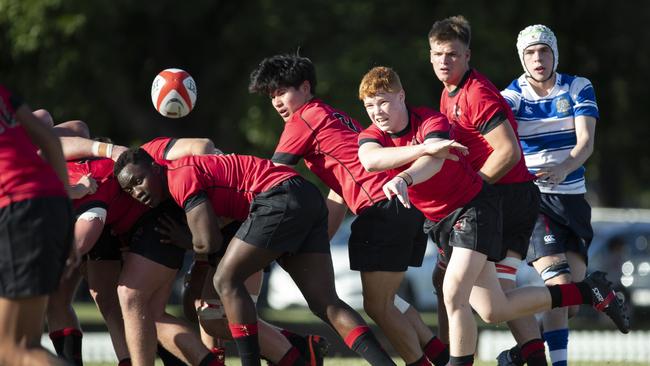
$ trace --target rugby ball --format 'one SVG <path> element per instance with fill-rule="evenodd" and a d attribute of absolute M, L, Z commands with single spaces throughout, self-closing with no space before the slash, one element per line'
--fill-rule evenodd
<path fill-rule="evenodd" d="M 154 78 L 151 89 L 151 99 L 155 109 L 163 116 L 171 118 L 179 118 L 188 115 L 194 107 L 197 97 L 197 89 L 194 79 L 186 71 L 176 68 L 170 68 L 162 71 Z"/>

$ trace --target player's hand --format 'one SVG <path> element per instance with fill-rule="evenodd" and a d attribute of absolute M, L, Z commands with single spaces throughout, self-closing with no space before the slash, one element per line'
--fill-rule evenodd
<path fill-rule="evenodd" d="M 114 161 L 118 161 L 117 160 L 122 153 L 128 150 L 128 148 L 124 146 L 118 145 L 114 145 L 113 148 L 111 155 L 111 159 Z"/>
<path fill-rule="evenodd" d="M 397 176 L 384 184 L 383 189 L 386 197 L 390 200 L 394 194 L 399 200 L 406 208 L 410 208 L 410 201 L 408 195 L 408 188 L 406 182 L 403 178 Z"/>
<path fill-rule="evenodd" d="M 186 224 L 181 223 L 167 215 L 162 215 L 158 220 L 158 224 L 154 229 L 162 235 L 160 242 L 166 244 L 171 244 L 183 248 L 192 247 L 192 236 L 190 231 Z"/>
<path fill-rule="evenodd" d="M 423 145 L 425 149 L 426 154 L 437 158 L 453 160 L 454 161 L 458 161 L 459 157 L 450 151 L 454 150 L 465 156 L 468 155 L 469 152 L 467 147 L 459 143 L 454 140 L 448 140 L 444 140 L 434 141 L 425 142 Z"/>
<path fill-rule="evenodd" d="M 77 183 L 77 185 L 80 185 L 86 188 L 86 194 L 93 194 L 97 191 L 98 185 L 97 181 L 92 177 L 90 173 L 81 177 Z"/>
<path fill-rule="evenodd" d="M 543 186 L 550 186 L 550 188 L 554 188 L 566 179 L 568 172 L 564 171 L 560 166 L 555 166 L 553 167 L 548 167 L 542 168 L 535 173 L 538 182 Z"/>

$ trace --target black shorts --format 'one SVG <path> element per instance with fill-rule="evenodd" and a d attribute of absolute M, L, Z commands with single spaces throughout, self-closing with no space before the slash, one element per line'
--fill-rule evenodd
<path fill-rule="evenodd" d="M 273 188 L 256 196 L 250 206 L 249 215 L 235 235 L 239 239 L 247 243 L 258 247 L 286 253 L 329 253 L 328 226 L 327 222 L 328 211 L 323 198 L 317 187 L 303 178 L 296 175 Z"/>
<path fill-rule="evenodd" d="M 593 237 L 593 230 L 591 224 L 591 208 L 582 194 L 548 194 L 542 193 L 540 211 L 531 239 L 531 245 L 528 252 L 527 261 L 531 263 L 542 257 L 571 251 L 581 254 L 587 263 L 587 251 Z"/>
<path fill-rule="evenodd" d="M 486 255 L 489 261 L 497 262 L 504 258 L 505 252 L 502 248 L 502 222 L 501 199 L 496 189 L 485 182 L 482 189 L 477 196 L 464 206 L 455 210 L 439 222 L 425 221 L 425 231 L 429 233 L 432 239 L 441 249 L 448 262 L 453 247 L 459 247 L 469 249 Z"/>
<path fill-rule="evenodd" d="M 521 255 L 522 259 L 527 257 L 528 249 L 531 235 L 539 214 L 540 198 L 540 193 L 538 188 L 532 181 L 528 182 L 498 185 L 494 185 L 501 197 L 502 201 L 502 210 L 503 232 L 502 238 L 503 247 L 506 251 L 511 250 Z"/>
<path fill-rule="evenodd" d="M 409 266 L 420 267 L 426 250 L 427 238 L 423 230 L 424 217 L 420 211 L 414 208 L 406 209 L 394 196 L 393 199 L 381 201 L 362 211 L 352 224 L 348 247 L 351 269 L 364 272 L 375 271 L 405 272 Z"/>
<path fill-rule="evenodd" d="M 73 235 L 73 216 L 71 203 L 67 197 L 44 197 L 15 202 L 0 208 L 0 297 L 13 299 L 46 295 L 51 293 L 57 289 L 71 248 Z"/>
<path fill-rule="evenodd" d="M 154 209 L 149 211 L 135 224 L 128 241 L 129 252 L 137 254 L 172 269 L 180 269 L 182 266 L 186 250 L 169 243 L 161 243 L 160 241 L 163 236 L 154 229 L 158 226 L 158 219 L 164 215 L 166 215 L 184 225 L 185 212 L 171 201 L 165 201 Z"/>
<path fill-rule="evenodd" d="M 233 221 L 221 228 L 222 241 L 222 245 L 220 249 L 216 252 L 208 255 L 208 263 L 215 268 L 219 261 L 224 255 L 228 245 L 239 229 L 243 222 Z"/>
<path fill-rule="evenodd" d="M 107 226 L 105 226 L 99 238 L 93 247 L 84 257 L 85 260 L 92 261 L 120 261 L 122 258 L 122 254 L 120 249 L 121 243 L 118 237 L 111 233 L 111 229 Z"/>

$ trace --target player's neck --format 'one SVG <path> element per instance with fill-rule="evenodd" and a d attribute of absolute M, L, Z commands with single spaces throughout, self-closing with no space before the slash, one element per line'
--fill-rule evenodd
<path fill-rule="evenodd" d="M 530 77 L 527 78 L 527 79 L 533 90 L 538 96 L 543 97 L 549 95 L 555 86 L 556 83 L 557 73 L 554 72 L 552 77 L 547 80 L 543 81 L 538 81 Z"/>

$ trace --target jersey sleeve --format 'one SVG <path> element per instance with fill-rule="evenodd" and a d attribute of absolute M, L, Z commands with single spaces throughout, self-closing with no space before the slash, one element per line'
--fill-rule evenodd
<path fill-rule="evenodd" d="M 521 100 L 521 89 L 518 82 L 519 79 L 514 79 L 511 83 L 507 88 L 501 91 L 502 95 L 512 110 L 516 116 L 520 106 Z"/>
<path fill-rule="evenodd" d="M 450 139 L 450 125 L 447 118 L 441 113 L 435 112 L 426 116 L 423 120 L 421 124 L 418 128 L 416 132 L 419 141 L 424 141 L 431 138 L 435 138 Z"/>
<path fill-rule="evenodd" d="M 280 138 L 280 140 L 273 155 L 272 160 L 275 163 L 290 165 L 295 165 L 299 162 L 301 158 L 308 154 L 312 147 L 313 143 L 313 132 L 304 122 L 292 120 L 285 124 L 285 128 Z"/>
<path fill-rule="evenodd" d="M 365 143 L 373 142 L 384 146 L 383 142 L 383 132 L 377 128 L 373 124 L 367 128 L 365 130 L 361 131 L 358 137 L 358 141 L 359 147 Z"/>
<path fill-rule="evenodd" d="M 144 150 L 158 163 L 163 160 L 166 160 L 166 156 L 169 150 L 173 146 L 172 142 L 176 140 L 168 137 L 158 137 L 142 145 L 141 148 Z"/>
<path fill-rule="evenodd" d="M 470 109 L 468 117 L 470 118 L 470 123 L 483 135 L 487 134 L 502 123 L 507 121 L 507 112 L 504 110 L 504 106 L 499 98 L 500 96 L 497 92 L 493 92 L 482 86 L 474 92 L 472 100 L 477 101 L 472 107 L 468 106 Z"/>
<path fill-rule="evenodd" d="M 582 115 L 592 117 L 599 119 L 599 112 L 596 100 L 594 88 L 588 79 L 582 77 L 578 77 L 571 83 L 570 90 L 570 94 L 575 103 L 574 108 L 574 115 L 578 116 Z"/>
<path fill-rule="evenodd" d="M 196 166 L 188 165 L 181 168 L 178 168 L 173 171 L 168 173 L 168 184 L 171 195 L 177 205 L 184 208 L 186 212 L 190 210 L 207 199 L 207 196 L 203 182 Z"/>

